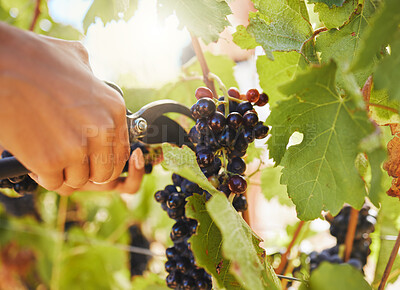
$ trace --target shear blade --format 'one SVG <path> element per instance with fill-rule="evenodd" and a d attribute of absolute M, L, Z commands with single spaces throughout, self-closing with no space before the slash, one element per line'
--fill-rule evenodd
<path fill-rule="evenodd" d="M 157 144 L 161 143 L 166 142 L 180 146 L 185 145 L 193 149 L 194 148 L 193 144 L 189 141 L 188 135 L 184 128 L 182 127 L 176 122 L 168 117 L 164 116 L 160 116 L 156 119 L 148 126 L 147 133 L 141 140 L 148 144 Z"/>

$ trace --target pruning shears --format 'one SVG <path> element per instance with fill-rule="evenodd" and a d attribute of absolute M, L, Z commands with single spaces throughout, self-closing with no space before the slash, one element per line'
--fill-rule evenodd
<path fill-rule="evenodd" d="M 192 148 L 193 146 L 188 137 L 187 131 L 174 120 L 164 115 L 168 113 L 177 113 L 193 119 L 189 108 L 173 100 L 160 100 L 149 103 L 133 114 L 128 109 L 126 112 L 126 117 L 130 143 L 141 142 L 148 144 L 160 144 L 166 142 L 180 146 L 186 145 Z M 0 179 L 10 178 L 28 174 L 30 171 L 26 168 L 14 157 L 0 159 Z M 116 90 L 122 95 L 121 89 L 114 84 L 105 82 L 110 86 Z"/>

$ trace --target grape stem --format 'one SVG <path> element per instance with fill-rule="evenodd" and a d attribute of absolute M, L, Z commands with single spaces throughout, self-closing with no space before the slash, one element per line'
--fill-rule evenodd
<path fill-rule="evenodd" d="M 41 12 L 40 9 L 41 0 L 36 0 L 35 8 L 33 18 L 30 25 L 29 30 L 32 31 L 33 31 L 36 25 L 36 24 Z"/>
<path fill-rule="evenodd" d="M 229 112 L 229 97 L 228 92 L 226 87 L 222 81 L 216 74 L 209 72 L 208 74 L 208 78 L 213 80 L 217 81 L 218 84 L 220 89 L 222 90 L 224 96 L 225 116 L 226 117 L 228 116 Z"/>
<path fill-rule="evenodd" d="M 382 277 L 378 290 L 382 290 L 384 289 L 388 279 L 393 265 L 396 257 L 399 250 L 400 244 L 400 233 L 399 231 L 395 244 L 393 248 L 387 264 Z"/>
<path fill-rule="evenodd" d="M 345 245 L 344 262 L 347 262 L 350 258 L 353 246 L 353 243 L 356 230 L 357 226 L 358 220 L 359 211 L 353 208 L 351 208 L 349 222 L 345 240 Z"/>
<path fill-rule="evenodd" d="M 282 255 L 280 264 L 279 265 L 275 271 L 278 274 L 282 274 L 286 266 L 287 262 L 288 255 L 290 254 L 291 250 L 293 247 L 297 238 L 299 235 L 305 223 L 304 221 L 300 221 L 296 229 L 292 239 L 287 248 L 284 254 Z"/>
<path fill-rule="evenodd" d="M 209 74 L 210 72 L 203 52 L 199 42 L 192 32 L 190 32 L 191 39 L 194 50 L 201 67 L 203 74 L 203 80 L 206 86 L 212 91 L 215 98 L 218 98 L 215 87 L 214 82 L 209 78 Z"/>

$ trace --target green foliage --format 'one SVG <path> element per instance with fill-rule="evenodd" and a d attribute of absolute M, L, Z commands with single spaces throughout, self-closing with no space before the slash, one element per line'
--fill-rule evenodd
<path fill-rule="evenodd" d="M 324 3 L 320 2 L 315 4 L 314 8 L 314 12 L 318 13 L 320 21 L 324 23 L 325 27 L 329 29 L 333 28 L 337 28 L 341 26 L 346 23 L 349 19 L 352 13 L 357 8 L 358 2 L 357 0 L 345 0 L 342 6 L 337 6 L 329 7 Z"/>
<path fill-rule="evenodd" d="M 105 24 L 113 20 L 117 20 L 121 19 L 128 20 L 133 16 L 137 8 L 138 0 L 94 0 L 88 11 L 85 16 L 83 23 L 83 27 L 86 34 L 89 26 L 94 23 L 97 17 L 101 19 L 104 24 Z M 119 16 L 123 13 L 123 17 Z"/>
<path fill-rule="evenodd" d="M 234 34 L 234 41 L 239 45 L 244 48 L 252 47 L 254 44 L 254 40 L 263 47 L 269 58 L 273 59 L 272 51 L 292 51 L 303 52 L 303 44 L 312 36 L 313 32 L 311 25 L 301 12 L 294 9 L 299 8 L 293 5 L 293 1 L 288 2 L 281 0 L 274 1 L 260 0 L 254 0 L 254 5 L 258 12 L 250 14 L 250 23 L 247 27 L 247 34 L 243 32 L 243 27 L 239 27 L 240 34 Z"/>
<path fill-rule="evenodd" d="M 292 80 L 295 76 L 297 72 L 300 72 L 305 69 L 305 61 L 304 57 L 300 54 L 296 52 L 274 52 L 273 55 L 274 61 L 270 60 L 267 56 L 259 56 L 257 59 L 257 70 L 259 77 L 260 81 L 260 85 L 264 92 L 268 94 L 269 98 L 269 102 L 271 106 L 275 104 L 276 101 L 281 99 L 284 95 L 280 92 L 278 88 L 283 84 Z"/>
<path fill-rule="evenodd" d="M 370 110 L 372 119 L 379 125 L 384 125 L 392 123 L 400 123 L 400 118 L 399 114 L 381 107 L 374 106 L 370 106 Z M 370 103 L 391 108 L 395 110 L 399 110 L 400 106 L 400 102 L 396 100 L 389 100 L 389 96 L 386 89 L 382 90 L 377 90 L 373 89 L 371 93 L 370 99 Z"/>
<path fill-rule="evenodd" d="M 226 258 L 221 250 L 221 244 L 225 241 L 223 241 L 221 232 L 211 217 L 206 208 L 206 203 L 205 196 L 201 196 L 196 194 L 189 198 L 186 207 L 186 215 L 197 220 L 199 224 L 198 223 L 197 233 L 191 237 L 190 241 L 191 245 L 191 248 L 195 255 L 197 264 L 206 269 L 208 273 L 212 274 L 219 286 L 229 289 L 238 289 L 242 288 L 239 282 L 229 271 L 232 264 L 230 260 Z"/>
<path fill-rule="evenodd" d="M 241 285 L 246 289 L 280 289 L 280 284 L 272 268 L 265 258 L 265 251 L 258 245 L 262 240 L 254 234 L 254 233 L 244 220 L 239 215 L 228 201 L 224 194 L 220 193 L 214 195 L 206 205 L 208 211 L 213 220 L 221 231 L 223 240 L 222 247 L 223 254 L 231 261 L 231 270 L 238 279 Z"/>
<path fill-rule="evenodd" d="M 364 278 L 360 271 L 351 266 L 347 264 L 331 264 L 327 262 L 323 262 L 312 274 L 310 278 L 308 287 L 303 284 L 301 289 L 303 290 L 307 289 L 316 290 L 322 289 L 327 290 L 334 290 L 338 289 L 345 290 L 351 290 L 356 289 L 363 290 L 372 289 Z"/>
<path fill-rule="evenodd" d="M 261 186 L 264 197 L 268 200 L 275 198 L 279 201 L 280 204 L 288 206 L 293 206 L 293 203 L 288 196 L 287 191 L 287 186 L 280 184 L 282 166 L 278 166 L 276 167 L 270 167 L 262 169 L 261 182 Z"/>
<path fill-rule="evenodd" d="M 181 27 L 185 27 L 196 36 L 202 38 L 205 43 L 209 43 L 218 40 L 219 35 L 229 23 L 226 16 L 232 13 L 226 1 L 222 0 L 158 0 L 159 11 L 162 18 L 164 18 L 174 13 L 178 17 Z"/>
<path fill-rule="evenodd" d="M 360 42 L 368 26 L 368 22 L 375 11 L 377 3 L 377 0 L 367 0 L 358 6 L 357 11 L 354 11 L 348 22 L 338 30 L 336 29 L 331 29 L 325 32 L 320 33 L 316 41 L 316 49 L 321 52 L 321 61 L 324 63 L 329 63 L 333 58 L 337 63 L 339 68 L 337 77 L 340 84 L 343 88 L 345 80 L 343 80 L 342 71 L 345 71 L 349 66 L 360 46 Z M 363 85 L 368 76 L 372 73 L 372 69 L 374 64 L 374 60 L 370 59 L 368 64 L 364 69 L 357 71 L 354 75 L 359 86 Z"/>
<path fill-rule="evenodd" d="M 282 92 L 293 97 L 280 103 L 272 112 L 267 122 L 272 128 L 271 133 L 272 137 L 268 142 L 271 157 L 279 164 L 284 166 L 281 183 L 287 184 L 289 196 L 295 202 L 299 219 L 306 220 L 317 218 L 322 210 L 329 210 L 334 214 L 338 213 L 345 201 L 358 209 L 362 206 L 366 192 L 362 185 L 363 183 L 354 165 L 354 161 L 358 153 L 357 144 L 372 132 L 372 127 L 365 113 L 358 111 L 354 111 L 355 106 L 351 98 L 338 95 L 335 85 L 336 64 L 332 62 L 328 65 L 313 68 L 282 87 Z M 301 144 L 293 146 L 286 150 L 290 136 L 296 131 L 304 134 L 304 138 Z"/>

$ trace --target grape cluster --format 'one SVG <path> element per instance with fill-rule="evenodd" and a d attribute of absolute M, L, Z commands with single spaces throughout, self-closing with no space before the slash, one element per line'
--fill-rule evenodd
<path fill-rule="evenodd" d="M 364 206 L 359 213 L 352 251 L 349 259 L 347 263 L 362 271 L 367 261 L 367 258 L 370 253 L 371 238 L 369 236 L 375 229 L 376 218 L 369 206 Z M 341 255 L 344 250 L 344 245 L 350 216 L 351 206 L 345 206 L 340 212 L 331 222 L 330 231 L 331 235 L 337 238 L 337 243 L 334 247 L 324 250 L 320 253 L 314 252 L 310 253 L 310 272 L 317 268 L 322 261 L 326 261 L 332 263 L 343 263 Z"/>
<path fill-rule="evenodd" d="M 17 193 L 22 194 L 27 194 L 32 193 L 37 190 L 38 184 L 28 175 L 23 175 L 21 176 L 4 179 L 0 179 L 0 188 L 5 188 L 14 189 Z M 13 155 L 7 151 L 3 151 L 0 158 L 4 158 L 13 157 Z"/>
<path fill-rule="evenodd" d="M 255 89 L 249 90 L 246 95 L 241 95 L 237 89 L 232 88 L 228 90 L 229 104 L 225 103 L 224 96 L 217 100 L 213 99 L 213 93 L 207 88 L 202 87 L 197 89 L 195 95 L 198 100 L 191 108 L 192 115 L 196 120 L 196 125 L 192 127 L 189 133 L 189 139 L 194 145 L 197 162 L 203 173 L 213 185 L 227 196 L 234 195 L 232 204 L 237 211 L 241 212 L 246 210 L 248 205 L 244 194 L 247 188 L 247 182 L 243 176 L 246 169 L 246 163 L 242 158 L 246 153 L 249 143 L 267 136 L 268 128 L 259 121 L 257 113 L 253 109 L 253 105 L 264 106 L 268 101 L 268 97 L 265 93 L 261 94 Z M 176 174 L 172 174 L 173 185 L 168 185 L 162 190 L 155 192 L 155 199 L 167 213 L 170 218 L 176 221 L 171 230 L 170 237 L 175 245 L 166 250 L 167 261 L 164 267 L 169 274 L 166 279 L 168 287 L 176 289 L 211 289 L 212 285 L 211 276 L 203 269 L 197 266 L 188 239 L 196 232 L 198 221 L 185 217 L 185 210 L 186 198 L 193 195 L 194 193 L 204 195 L 207 200 L 212 196 L 196 184 Z M 225 113 L 225 105 L 229 105 L 229 112 Z"/>
<path fill-rule="evenodd" d="M 138 253 L 130 252 L 130 268 L 131 276 L 142 275 L 145 270 L 146 270 L 148 262 L 150 261 L 150 256 Z M 133 247 L 136 247 L 144 249 L 150 249 L 150 243 L 143 234 L 139 225 L 133 225 L 129 227 L 129 232 L 131 243 L 129 244 Z"/>
<path fill-rule="evenodd" d="M 130 153 L 133 154 L 131 153 L 139 147 L 142 152 L 144 157 L 145 163 L 144 169 L 146 174 L 150 174 L 152 172 L 153 166 L 154 156 L 158 156 L 161 154 L 157 152 L 154 152 L 158 150 L 155 148 L 150 148 L 148 147 L 144 144 L 140 142 L 135 142 L 131 144 L 130 149 Z M 129 160 L 128 160 L 125 165 L 123 172 L 128 172 L 129 166 Z"/>

